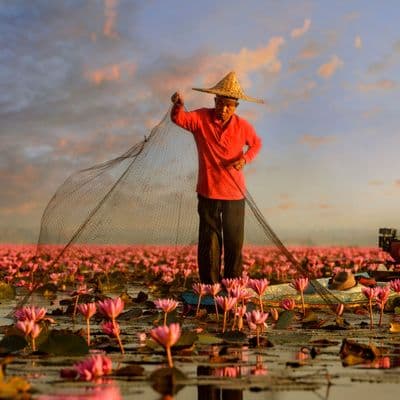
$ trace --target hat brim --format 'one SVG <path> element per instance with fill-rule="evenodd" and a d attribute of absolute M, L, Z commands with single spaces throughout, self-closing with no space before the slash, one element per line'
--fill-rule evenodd
<path fill-rule="evenodd" d="M 345 281 L 337 281 L 333 280 L 329 285 L 328 283 L 328 288 L 334 290 L 347 290 L 353 288 L 357 283 L 354 278 L 353 279 L 349 279 Z"/>
<path fill-rule="evenodd" d="M 192 88 L 193 90 L 217 95 L 239 99 L 251 102 L 253 102 L 261 104 L 265 104 L 265 102 L 263 99 L 259 99 L 248 96 L 243 94 L 239 95 L 236 93 L 232 93 L 225 91 L 227 90 L 212 89 Z"/>

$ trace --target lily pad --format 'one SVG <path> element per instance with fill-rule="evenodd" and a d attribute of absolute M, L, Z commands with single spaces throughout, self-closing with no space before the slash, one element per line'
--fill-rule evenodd
<path fill-rule="evenodd" d="M 242 332 L 236 331 L 228 331 L 230 332 L 226 332 L 221 336 L 224 342 L 229 343 L 233 343 L 233 344 L 237 343 L 241 344 L 246 343 L 248 342 L 248 338 L 246 334 Z"/>
<path fill-rule="evenodd" d="M 285 329 L 289 327 L 292 322 L 294 318 L 295 314 L 293 311 L 289 310 L 284 310 L 280 315 L 278 320 L 275 325 L 275 329 Z"/>
<path fill-rule="evenodd" d="M 80 336 L 75 334 L 55 331 L 51 331 L 46 341 L 43 342 L 39 347 L 39 352 L 43 352 L 49 354 L 60 356 L 71 355 L 83 355 L 88 354 L 89 348 L 85 340 Z"/>
<path fill-rule="evenodd" d="M 196 333 L 192 332 L 184 332 L 181 336 L 178 341 L 172 348 L 172 349 L 176 349 L 176 350 L 185 348 L 192 347 L 194 343 L 198 340 L 198 336 Z"/>
<path fill-rule="evenodd" d="M 3 337 L 3 338 L 0 342 L 0 353 L 3 354 L 11 353 L 17 351 L 24 349 L 28 344 L 25 338 L 21 336 L 17 335 L 7 335 Z"/>
<path fill-rule="evenodd" d="M 0 300 L 11 300 L 15 298 L 16 294 L 15 287 L 4 282 L 0 282 Z"/>
<path fill-rule="evenodd" d="M 223 339 L 219 338 L 219 337 L 207 334 L 199 334 L 198 337 L 198 343 L 201 344 L 206 345 L 219 344 L 223 343 Z"/>

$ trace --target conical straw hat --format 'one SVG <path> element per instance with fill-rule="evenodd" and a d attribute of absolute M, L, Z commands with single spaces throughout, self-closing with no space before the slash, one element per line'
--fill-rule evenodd
<path fill-rule="evenodd" d="M 251 97 L 245 95 L 240 85 L 236 76 L 235 72 L 230 72 L 221 80 L 214 86 L 210 88 L 205 89 L 199 88 L 193 88 L 193 90 L 209 93 L 232 98 L 240 99 L 252 102 L 260 103 L 264 103 L 264 100 Z"/>

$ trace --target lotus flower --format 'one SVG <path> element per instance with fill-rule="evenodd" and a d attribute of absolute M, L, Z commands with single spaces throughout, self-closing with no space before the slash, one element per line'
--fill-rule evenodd
<path fill-rule="evenodd" d="M 262 297 L 267 289 L 269 285 L 269 281 L 266 279 L 249 279 L 247 286 L 251 289 L 258 295 L 260 308 L 261 312 L 263 312 L 263 308 Z"/>
<path fill-rule="evenodd" d="M 119 329 L 117 326 L 116 318 L 120 315 L 124 308 L 124 304 L 123 300 L 119 297 L 113 299 L 107 299 L 103 301 L 100 301 L 97 303 L 99 311 L 105 316 L 111 319 L 112 323 L 113 323 L 115 332 L 118 332 L 117 339 L 120 349 L 122 354 L 124 354 L 124 349 L 120 338 Z"/>
<path fill-rule="evenodd" d="M 112 371 L 112 363 L 111 359 L 104 355 L 94 355 L 82 361 L 75 364 L 74 367 L 78 374 L 80 379 L 83 380 L 88 381 L 96 379 L 105 375 L 109 375 Z"/>
<path fill-rule="evenodd" d="M 216 296 L 221 290 L 221 285 L 218 283 L 214 283 L 216 284 L 210 284 L 206 285 L 206 287 L 207 293 L 208 293 L 213 296 L 217 320 L 219 320 L 219 316 L 217 303 L 216 300 Z"/>
<path fill-rule="evenodd" d="M 84 304 L 79 304 L 78 307 L 78 311 L 85 317 L 87 330 L 87 341 L 89 347 L 90 345 L 90 318 L 97 312 L 96 303 L 86 303 Z"/>
<path fill-rule="evenodd" d="M 390 286 L 391 290 L 392 290 L 397 293 L 400 293 L 400 279 L 395 279 L 390 282 Z"/>
<path fill-rule="evenodd" d="M 301 295 L 302 309 L 303 315 L 305 315 L 304 293 L 304 291 L 308 285 L 309 281 L 310 280 L 306 277 L 298 277 L 293 280 L 291 284 L 300 294 Z"/>
<path fill-rule="evenodd" d="M 168 326 L 163 325 L 155 328 L 150 331 L 151 337 L 158 343 L 165 348 L 167 356 L 169 367 L 172 368 L 173 364 L 171 351 L 171 347 L 178 341 L 181 335 L 181 328 L 179 323 L 173 323 Z"/>
<path fill-rule="evenodd" d="M 369 307 L 370 325 L 370 329 L 374 328 L 373 327 L 372 307 L 372 302 L 375 298 L 376 299 L 378 293 L 376 288 L 372 287 L 362 287 L 362 292 L 367 298 L 369 302 Z"/>
<path fill-rule="evenodd" d="M 198 298 L 198 300 L 196 312 L 196 316 L 198 316 L 202 297 L 208 293 L 207 290 L 207 285 L 202 283 L 194 283 L 192 286 L 193 289 L 196 294 L 197 292 Z"/>
<path fill-rule="evenodd" d="M 237 298 L 231 297 L 220 296 L 216 296 L 215 298 L 219 306 L 224 312 L 223 323 L 223 327 L 222 332 L 225 333 L 227 312 L 231 310 L 237 303 Z"/>
<path fill-rule="evenodd" d="M 167 321 L 167 314 L 172 311 L 175 310 L 179 303 L 175 300 L 171 299 L 159 299 L 154 301 L 155 306 L 160 309 L 164 311 L 164 325 L 166 325 Z"/>
<path fill-rule="evenodd" d="M 390 292 L 390 285 L 386 285 L 386 286 L 376 288 L 377 294 L 376 299 L 376 303 L 378 304 L 380 311 L 379 326 L 382 326 L 382 321 L 384 308 L 389 298 Z"/>
<path fill-rule="evenodd" d="M 294 309 L 295 307 L 295 300 L 291 298 L 284 298 L 280 303 L 280 307 L 284 309 L 285 310 L 290 311 Z"/>
<path fill-rule="evenodd" d="M 246 318 L 250 329 L 252 330 L 256 330 L 257 340 L 257 345 L 259 348 L 259 335 L 261 329 L 261 332 L 266 324 L 265 323 L 269 315 L 269 313 L 265 313 L 261 311 L 257 310 L 252 310 L 254 311 L 248 312 L 246 314 Z"/>

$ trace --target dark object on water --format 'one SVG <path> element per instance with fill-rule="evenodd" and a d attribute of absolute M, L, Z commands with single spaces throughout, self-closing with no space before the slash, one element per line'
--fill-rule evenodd
<path fill-rule="evenodd" d="M 380 228 L 379 231 L 378 244 L 381 249 L 386 252 L 390 254 L 396 264 L 400 264 L 400 239 L 397 235 L 397 230 L 392 228 Z"/>

